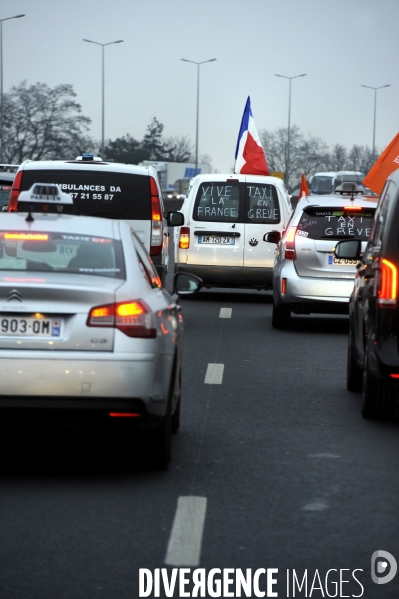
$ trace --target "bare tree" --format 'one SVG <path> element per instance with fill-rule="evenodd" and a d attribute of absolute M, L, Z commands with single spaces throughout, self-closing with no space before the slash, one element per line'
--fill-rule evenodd
<path fill-rule="evenodd" d="M 179 136 L 175 137 L 171 137 L 165 138 L 164 142 L 165 146 L 165 151 L 168 152 L 168 160 L 171 161 L 185 163 L 190 161 L 191 156 L 193 149 L 193 145 L 190 141 L 188 136 Z"/>
<path fill-rule="evenodd" d="M 81 106 L 73 100 L 76 96 L 71 85 L 65 84 L 50 88 L 44 83 L 38 83 L 28 86 L 25 80 L 17 86 L 13 87 L 9 93 L 4 95 L 3 156 L 10 163 L 19 163 L 26 159 L 39 160 L 61 158 L 74 158 L 78 154 L 88 150 L 93 142 L 85 134 L 91 122 L 89 118 L 80 114 Z"/>

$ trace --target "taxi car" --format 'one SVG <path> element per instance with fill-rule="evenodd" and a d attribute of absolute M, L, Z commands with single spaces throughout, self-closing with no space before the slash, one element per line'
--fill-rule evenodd
<path fill-rule="evenodd" d="M 27 412 L 39 420 L 50 412 L 60 414 L 68 421 L 69 417 L 97 423 L 105 427 L 122 422 L 128 431 L 135 427 L 147 432 L 155 463 L 166 468 L 171 458 L 171 433 L 179 428 L 180 416 L 182 338 L 183 324 L 177 295 L 171 296 L 161 285 L 160 278 L 139 239 L 128 223 L 123 221 L 67 214 L 73 210 L 73 202 L 69 194 L 63 193 L 57 185 L 35 183 L 30 190 L 20 193 L 21 206 L 26 205 L 26 211 L 3 213 L 0 226 L 0 413 L 3 421 Z M 187 294 L 195 292 L 200 286 L 200 279 L 184 275 L 175 279 L 175 286 Z"/>
<path fill-rule="evenodd" d="M 272 326 L 280 330 L 290 326 L 292 313 L 297 314 L 348 314 L 349 297 L 351 293 L 356 272 L 357 259 L 352 260 L 337 258 L 333 253 L 338 240 L 359 238 L 364 252 L 370 233 L 377 202 L 377 198 L 363 196 L 362 192 L 354 183 L 343 183 L 333 195 L 317 198 L 313 196 L 300 199 L 283 237 L 277 230 L 266 235 L 267 240 L 278 244 L 273 273 L 273 301 Z"/>

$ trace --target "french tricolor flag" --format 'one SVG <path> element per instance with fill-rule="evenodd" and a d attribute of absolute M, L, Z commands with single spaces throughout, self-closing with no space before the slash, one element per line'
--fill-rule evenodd
<path fill-rule="evenodd" d="M 262 175 L 269 175 L 269 172 L 265 156 L 258 133 L 256 129 L 251 108 L 250 97 L 248 97 L 244 111 L 238 138 L 235 156 L 235 173 Z"/>

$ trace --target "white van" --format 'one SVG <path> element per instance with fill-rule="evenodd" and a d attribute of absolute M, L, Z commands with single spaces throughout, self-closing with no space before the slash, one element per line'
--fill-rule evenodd
<path fill-rule="evenodd" d="M 264 241 L 265 234 L 273 230 L 282 232 L 286 227 L 292 211 L 289 196 L 282 180 L 276 177 L 236 174 L 203 174 L 192 179 L 188 193 L 181 210 L 184 215 L 184 226 L 175 229 L 175 272 L 189 272 L 202 277 L 205 287 L 215 287 L 272 289 L 273 262 L 276 249 L 274 244 Z"/>
<path fill-rule="evenodd" d="M 18 168 L 10 195 L 8 211 L 18 211 L 19 207 L 18 199 L 20 192 L 29 190 L 34 183 L 51 183 L 58 184 L 61 190 L 71 195 L 76 210 L 81 214 L 106 218 L 127 220 L 135 230 L 152 259 L 163 284 L 167 275 L 168 261 L 168 230 L 161 191 L 156 171 L 152 166 L 140 166 L 107 162 L 90 154 L 84 154 L 75 160 L 24 161 Z"/>

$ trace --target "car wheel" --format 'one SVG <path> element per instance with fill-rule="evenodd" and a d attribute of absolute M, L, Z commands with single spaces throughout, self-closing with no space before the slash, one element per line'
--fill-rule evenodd
<path fill-rule="evenodd" d="M 177 403 L 175 411 L 172 415 L 172 433 L 176 433 L 180 427 L 180 423 L 181 401 L 181 367 L 180 367 L 178 379 L 177 378 L 178 392 L 177 390 L 178 396 Z"/>
<path fill-rule="evenodd" d="M 272 324 L 273 328 L 278 329 L 288 329 L 291 323 L 291 311 L 290 306 L 284 304 L 278 307 L 273 303 L 272 320 Z"/>
<path fill-rule="evenodd" d="M 363 372 L 356 361 L 354 356 L 353 349 L 352 335 L 351 328 L 349 328 L 348 342 L 347 361 L 347 378 L 346 385 L 348 390 L 354 392 L 358 392 L 362 391 Z"/>
<path fill-rule="evenodd" d="M 369 371 L 368 361 L 366 353 L 365 360 L 365 366 L 363 374 L 362 403 L 361 414 L 366 419 L 388 419 L 393 417 L 395 402 L 395 390 L 392 385 L 374 378 Z"/>
<path fill-rule="evenodd" d="M 167 468 L 171 460 L 172 446 L 172 426 L 171 403 L 172 402 L 168 401 L 167 411 L 163 420 L 156 430 L 152 432 L 150 445 L 151 461 L 152 465 L 156 468 L 163 469 Z"/>

